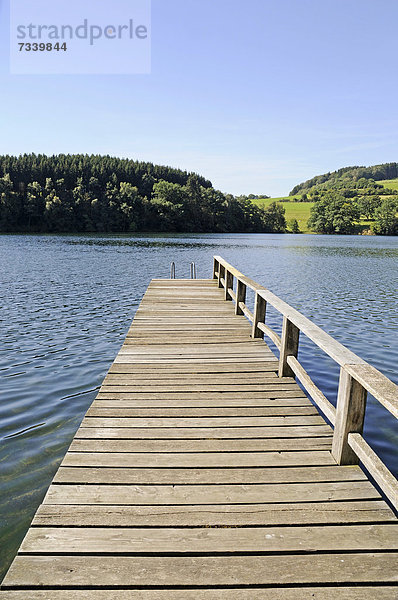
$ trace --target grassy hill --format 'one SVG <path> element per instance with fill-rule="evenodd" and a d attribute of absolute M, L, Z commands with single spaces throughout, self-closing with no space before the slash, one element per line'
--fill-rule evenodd
<path fill-rule="evenodd" d="M 302 195 L 298 195 L 296 196 L 274 198 L 258 199 L 251 201 L 257 206 L 263 208 L 267 208 L 273 201 L 281 204 L 285 210 L 285 216 L 288 226 L 291 220 L 296 219 L 299 225 L 300 231 L 304 233 L 311 233 L 307 225 L 307 222 L 310 216 L 310 210 L 314 203 L 312 202 L 299 202 L 298 200 Z"/>
<path fill-rule="evenodd" d="M 394 234 L 398 226 L 398 213 L 396 209 L 398 205 L 398 163 L 388 163 L 369 167 L 349 167 L 317 176 L 294 187 L 288 197 L 252 199 L 252 203 L 259 207 L 266 208 L 274 201 L 285 208 L 285 217 L 290 230 L 292 220 L 297 220 L 301 233 L 356 233 L 374 231 L 379 234 Z M 308 227 L 308 220 L 311 215 L 311 209 L 315 206 L 312 218 L 313 229 Z"/>
<path fill-rule="evenodd" d="M 398 178 L 394 179 L 379 180 L 377 183 L 383 185 L 383 187 L 389 189 L 394 190 L 398 190 Z"/>

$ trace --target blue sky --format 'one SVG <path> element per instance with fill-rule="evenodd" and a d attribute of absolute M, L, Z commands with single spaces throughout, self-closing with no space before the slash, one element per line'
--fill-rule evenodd
<path fill-rule="evenodd" d="M 102 153 L 165 164 L 198 172 L 210 179 L 217 188 L 230 193 L 264 193 L 275 196 L 287 194 L 295 184 L 317 174 L 352 164 L 368 165 L 398 160 L 398 45 L 397 40 L 398 0 L 152 0 L 152 71 L 150 75 L 9 75 L 8 2 L 0 0 L 0 153 Z M 85 0 L 82 4 L 91 10 L 103 0 Z"/>

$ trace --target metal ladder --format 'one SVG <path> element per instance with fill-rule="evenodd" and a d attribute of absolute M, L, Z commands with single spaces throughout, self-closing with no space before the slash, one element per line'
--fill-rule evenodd
<path fill-rule="evenodd" d="M 197 271 L 195 262 L 191 262 L 190 265 L 190 279 L 197 279 Z M 175 279 L 176 277 L 176 265 L 174 261 L 172 261 L 170 267 L 170 279 Z"/>

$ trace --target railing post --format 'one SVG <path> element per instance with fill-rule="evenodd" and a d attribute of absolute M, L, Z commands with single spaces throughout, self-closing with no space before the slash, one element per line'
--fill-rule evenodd
<path fill-rule="evenodd" d="M 224 299 L 228 301 L 231 300 L 232 302 L 232 299 L 229 294 L 228 292 L 228 288 L 232 288 L 233 286 L 233 275 L 227 269 L 225 272 L 225 290 Z"/>
<path fill-rule="evenodd" d="M 244 314 L 242 310 L 240 309 L 239 304 L 241 302 L 245 303 L 246 297 L 246 286 L 241 280 L 237 278 L 236 302 L 235 309 L 235 314 L 238 315 L 242 315 Z"/>
<path fill-rule="evenodd" d="M 365 413 L 367 392 L 360 383 L 359 383 L 341 366 L 336 413 L 336 419 L 333 437 L 332 450 L 332 454 L 338 464 L 347 465 L 358 464 L 359 460 L 348 444 L 348 433 L 362 433 L 364 421 Z"/>
<path fill-rule="evenodd" d="M 279 377 L 295 377 L 294 373 L 288 364 L 287 361 L 288 356 L 293 356 L 297 359 L 298 351 L 300 330 L 284 315 L 283 322 L 281 345 L 279 363 Z"/>
<path fill-rule="evenodd" d="M 265 299 L 256 292 L 255 297 L 254 312 L 254 316 L 252 330 L 252 338 L 264 338 L 264 334 L 257 326 L 258 322 L 264 323 L 266 314 L 266 307 L 267 303 Z"/>
<path fill-rule="evenodd" d="M 225 276 L 225 267 L 219 263 L 218 276 L 218 287 L 221 288 L 223 287 L 221 280 L 221 278 L 224 278 Z"/>
<path fill-rule="evenodd" d="M 219 268 L 219 264 L 218 260 L 214 257 L 213 264 L 213 279 L 217 279 L 219 277 L 215 274 L 218 273 Z"/>

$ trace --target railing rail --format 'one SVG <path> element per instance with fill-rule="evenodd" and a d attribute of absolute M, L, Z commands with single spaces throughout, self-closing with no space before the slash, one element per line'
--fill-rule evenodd
<path fill-rule="evenodd" d="M 366 406 L 366 398 L 368 392 L 385 407 L 391 414 L 398 418 L 398 387 L 378 370 L 359 357 L 316 325 L 309 319 L 264 287 L 244 275 L 220 256 L 214 256 L 213 278 L 217 279 L 219 288 L 224 288 L 224 299 L 235 303 L 235 313 L 246 317 L 252 324 L 252 338 L 263 338 L 267 335 L 279 350 L 279 377 L 288 376 L 297 378 L 334 427 L 332 453 L 338 464 L 356 464 L 361 461 L 397 510 L 398 508 L 398 482 L 362 437 Z M 306 336 L 330 357 L 340 366 L 340 375 L 336 409 L 315 384 L 298 360 L 299 339 L 301 334 Z M 284 317 L 281 337 L 265 323 L 268 303 Z M 247 287 L 255 293 L 253 313 L 246 303 Z M 236 291 L 234 291 L 234 279 L 236 283 Z"/>

